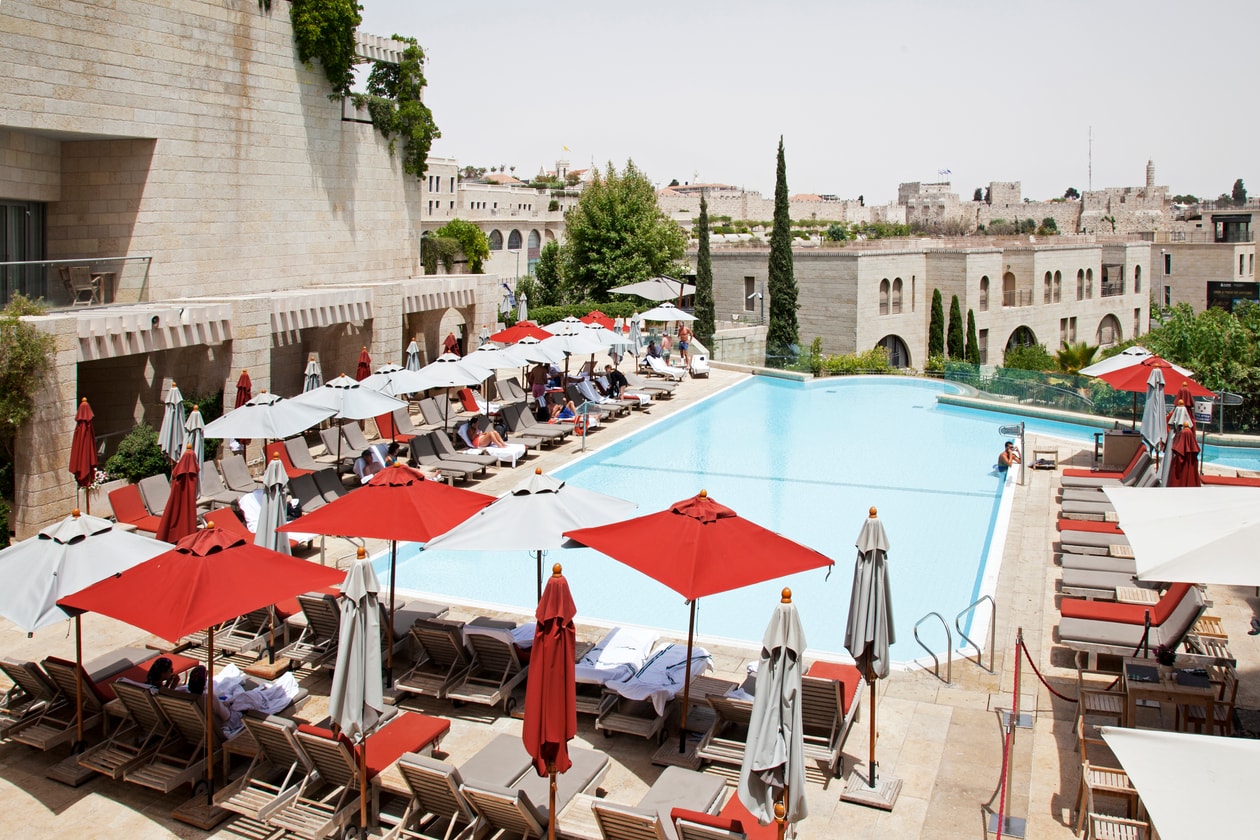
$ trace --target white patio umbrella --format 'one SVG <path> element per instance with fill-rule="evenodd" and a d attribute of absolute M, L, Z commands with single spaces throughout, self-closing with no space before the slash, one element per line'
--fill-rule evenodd
<path fill-rule="evenodd" d="M 517 322 L 529 320 L 528 319 L 527 295 L 523 292 L 518 295 L 518 301 Z"/>
<path fill-rule="evenodd" d="M 76 513 L 40 531 L 37 535 L 0 550 L 0 577 L 5 583 L 0 589 L 0 615 L 28 633 L 70 618 L 70 614 L 55 604 L 57 600 L 169 550 L 171 545 L 138 534 L 116 529 L 110 520 Z"/>
<path fill-rule="evenodd" d="M 1137 364 L 1153 354 L 1145 348 L 1136 345 L 1126 349 L 1115 355 L 1088 366 L 1080 370 L 1079 374 L 1083 376 L 1095 377 Z M 1192 376 L 1192 371 L 1172 364 L 1173 369 L 1185 376 Z"/>
<path fill-rule="evenodd" d="M 695 295 L 695 286 L 673 278 L 661 276 L 638 282 L 608 290 L 612 293 L 637 296 L 654 301 L 667 301 L 676 300 L 683 296 Z"/>
<path fill-rule="evenodd" d="M 305 369 L 304 376 L 303 392 L 310 391 L 320 387 L 322 383 L 322 372 L 321 367 L 316 355 L 312 354 Z"/>
<path fill-rule="evenodd" d="M 393 364 L 388 364 L 380 367 L 369 376 L 359 382 L 361 386 L 374 390 L 391 397 L 403 392 L 397 391 L 394 386 L 394 375 L 407 369 Z"/>
<path fill-rule="evenodd" d="M 205 461 L 204 455 L 205 425 L 199 407 L 195 405 L 185 421 L 184 425 L 186 446 L 191 446 L 196 454 L 198 465 Z"/>
<path fill-rule="evenodd" d="M 421 349 L 417 341 L 413 338 L 405 350 L 405 356 L 404 367 L 409 370 L 419 370 L 421 366 L 420 356 Z"/>
<path fill-rule="evenodd" d="M 303 431 L 332 416 L 333 410 L 323 406 L 299 402 L 295 399 L 288 399 L 263 391 L 243 405 L 206 425 L 205 434 L 207 438 L 264 439 L 280 440 Z"/>
<path fill-rule="evenodd" d="M 364 387 L 363 383 L 343 374 L 314 390 L 306 392 L 293 398 L 292 402 L 330 410 L 332 419 L 362 420 L 391 412 L 399 408 L 405 408 L 407 403 L 369 387 Z"/>
<path fill-rule="evenodd" d="M 671 303 L 663 303 L 639 315 L 641 320 L 666 322 L 677 321 L 696 321 L 695 316 L 680 309 Z"/>
<path fill-rule="evenodd" d="M 440 549 L 494 551 L 532 551 L 537 553 L 538 575 L 538 598 L 542 595 L 543 574 L 542 557 L 545 550 L 559 548 L 566 544 L 564 532 L 581 528 L 601 526 L 629 518 L 637 507 L 636 503 L 567 484 L 536 469 L 534 474 L 522 481 L 511 491 L 450 530 L 429 540 L 425 550 Z"/>
<path fill-rule="evenodd" d="M 1158 450 L 1164 444 L 1167 432 L 1165 408 L 1165 380 L 1161 369 L 1153 366 L 1147 380 L 1147 388 L 1141 424 L 1142 438 L 1152 450 Z"/>
<path fill-rule="evenodd" d="M 163 415 L 158 437 L 159 446 L 172 462 L 178 461 L 185 449 L 185 415 L 183 405 L 183 398 L 176 384 L 172 382 L 163 402 L 164 406 Z"/>
<path fill-rule="evenodd" d="M 786 588 L 764 635 L 757 673 L 754 700 L 736 792 L 746 809 L 764 826 L 775 820 L 775 802 L 783 801 L 785 810 L 783 823 L 795 823 L 807 816 L 803 735 L 802 678 L 806 640 L 796 607 L 791 601 L 791 590 Z"/>
<path fill-rule="evenodd" d="M 543 329 L 553 334 L 570 333 L 582 328 L 584 324 L 580 319 L 571 315 L 560 320 L 544 326 Z"/>
<path fill-rule="evenodd" d="M 527 359 L 515 349 L 515 345 L 500 347 L 488 343 L 483 345 L 463 358 L 464 365 L 476 368 L 484 368 L 492 371 L 509 368 L 517 368 L 529 363 Z"/>
<path fill-rule="evenodd" d="M 277 532 L 277 529 L 287 523 L 287 507 L 285 495 L 288 484 L 288 477 L 283 465 L 278 457 L 272 459 L 267 465 L 263 478 L 263 489 L 254 542 L 255 544 L 283 554 L 292 554 L 288 535 Z"/>
<path fill-rule="evenodd" d="M 408 393 L 437 389 L 448 390 L 452 388 L 476 387 L 493 373 L 479 365 L 461 364 L 461 358 L 452 354 L 444 354 L 436 360 L 418 371 L 406 371 L 395 374 L 394 385 L 397 390 Z M 449 399 L 443 399 L 444 425 L 449 418 Z"/>
<path fill-rule="evenodd" d="M 1256 562 L 1255 548 L 1260 542 L 1260 488 L 1236 486 L 1205 486 L 1160 488 L 1105 487 L 1104 492 L 1115 508 L 1118 520 L 1132 548 L 1139 580 L 1247 586 L 1260 586 L 1260 563 Z"/>
<path fill-rule="evenodd" d="M 365 739 L 378 723 L 384 710 L 379 593 L 380 585 L 364 550 L 360 547 L 357 560 L 352 564 L 342 585 L 340 602 L 341 620 L 337 655 L 329 697 L 328 713 L 335 727 L 359 747 L 357 751 L 360 759 L 360 827 L 367 831 L 368 801 Z"/>
<path fill-rule="evenodd" d="M 1101 733 L 1136 789 L 1161 840 L 1197 840 L 1210 837 L 1239 837 L 1248 835 L 1260 819 L 1260 799 L 1255 796 L 1255 773 L 1260 761 L 1260 741 L 1227 737 L 1103 726 Z"/>

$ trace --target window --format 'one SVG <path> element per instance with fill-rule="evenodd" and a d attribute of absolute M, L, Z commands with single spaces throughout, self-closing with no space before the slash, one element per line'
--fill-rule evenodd
<path fill-rule="evenodd" d="M 1250 254 L 1248 261 L 1248 274 L 1253 276 L 1254 272 L 1254 254 Z"/>
<path fill-rule="evenodd" d="M 1053 277 L 1050 271 L 1046 271 L 1044 277 L 1044 303 L 1049 305 L 1052 301 L 1053 285 Z"/>
<path fill-rule="evenodd" d="M 1002 305 L 1005 307 L 1017 306 L 1018 302 L 1016 298 L 1016 282 L 1015 275 L 1008 271 L 1003 276 L 1003 298 Z M 1029 303 L 1031 303 L 1032 290 L 1028 290 Z"/>
<path fill-rule="evenodd" d="M 1132 334 L 1135 338 L 1142 334 L 1141 327 L 1141 308 L 1135 308 L 1134 313 L 1133 332 Z"/>
<path fill-rule="evenodd" d="M 1098 330 L 1097 340 L 1100 347 L 1109 346 L 1118 343 L 1123 340 L 1118 319 L 1113 315 L 1107 315 L 1101 321 Z"/>
<path fill-rule="evenodd" d="M 1142 271 L 1140 263 L 1139 265 L 1135 265 L 1134 272 L 1134 293 L 1141 293 L 1141 275 Z"/>
<path fill-rule="evenodd" d="M 899 314 L 902 310 L 902 291 L 903 287 L 901 278 L 894 278 L 892 288 L 891 309 L 892 314 Z"/>
<path fill-rule="evenodd" d="M 521 247 L 522 237 L 519 230 L 512 230 L 508 239 L 508 248 L 512 250 L 519 250 Z"/>
<path fill-rule="evenodd" d="M 1239 258 L 1239 268 L 1238 272 L 1240 276 L 1244 276 L 1244 268 L 1245 264 L 1244 255 L 1240 253 Z"/>
<path fill-rule="evenodd" d="M 1163 254 L 1164 260 L 1164 275 L 1171 275 L 1172 271 L 1172 255 L 1166 252 Z"/>
<path fill-rule="evenodd" d="M 449 180 L 450 184 L 450 191 L 453 195 L 455 192 L 455 188 L 456 178 L 452 175 Z"/>
<path fill-rule="evenodd" d="M 1086 270 L 1085 281 L 1085 296 L 1087 299 L 1093 297 L 1093 288 L 1092 284 L 1093 276 L 1092 268 Z"/>
<path fill-rule="evenodd" d="M 1053 288 L 1053 302 L 1057 303 L 1061 302 L 1061 271 L 1054 271 Z"/>
<path fill-rule="evenodd" d="M 987 364 L 988 338 L 988 329 L 983 329 L 978 331 L 977 342 L 980 356 L 981 364 Z"/>
<path fill-rule="evenodd" d="M 1068 318 L 1060 318 L 1060 345 L 1067 344 L 1069 341 L 1068 322 Z"/>
<path fill-rule="evenodd" d="M 455 207 L 455 202 L 454 200 L 450 200 L 449 205 L 449 209 L 454 211 Z"/>
<path fill-rule="evenodd" d="M 744 277 L 744 311 L 751 312 L 756 310 L 756 302 L 755 295 L 756 293 L 754 277 Z"/>
<path fill-rule="evenodd" d="M 990 282 L 988 276 L 982 276 L 980 283 L 979 310 L 983 311 L 987 311 L 988 307 L 989 289 Z"/>
<path fill-rule="evenodd" d="M 915 312 L 915 305 L 917 284 L 916 275 L 912 275 L 911 296 L 911 312 Z"/>
<path fill-rule="evenodd" d="M 497 230 L 493 230 L 488 237 L 490 251 L 503 250 L 503 238 L 501 232 Z"/>
<path fill-rule="evenodd" d="M 1171 307 L 1171 285 L 1164 285 L 1164 307 Z"/>
<path fill-rule="evenodd" d="M 884 278 L 880 283 L 879 288 L 879 315 L 885 315 L 889 314 L 890 308 L 889 300 L 890 294 L 890 285 L 888 279 Z"/>
<path fill-rule="evenodd" d="M 1078 270 L 1077 277 L 1077 281 L 1076 300 L 1083 300 L 1085 295 L 1085 276 L 1083 270 Z"/>

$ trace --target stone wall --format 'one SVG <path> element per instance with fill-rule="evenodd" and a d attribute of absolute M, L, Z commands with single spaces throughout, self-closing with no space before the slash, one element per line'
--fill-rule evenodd
<path fill-rule="evenodd" d="M 760 366 L 765 364 L 767 327 L 761 326 L 735 326 L 726 328 L 719 327 L 713 339 L 712 359 L 724 363 Z"/>
<path fill-rule="evenodd" d="M 59 200 L 61 188 L 60 153 L 60 141 L 48 137 L 0 129 L 0 196 L 14 200 L 50 202 Z"/>

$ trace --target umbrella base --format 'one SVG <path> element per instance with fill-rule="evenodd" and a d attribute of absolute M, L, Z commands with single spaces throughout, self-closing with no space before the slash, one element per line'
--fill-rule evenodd
<path fill-rule="evenodd" d="M 856 766 L 851 772 L 849 780 L 840 798 L 844 801 L 888 811 L 893 809 L 902 787 L 902 780 L 894 777 L 877 775 L 875 788 L 869 787 L 869 772 L 864 772 Z"/>
<path fill-rule="evenodd" d="M 677 739 L 673 736 L 666 738 L 664 742 L 651 757 L 652 764 L 660 766 L 677 766 L 692 770 L 699 770 L 702 764 L 702 760 L 696 753 L 700 739 L 700 733 L 689 733 L 686 742 L 686 752 L 679 752 Z"/>
<path fill-rule="evenodd" d="M 99 775 L 93 770 L 78 764 L 78 754 L 72 754 L 49 768 L 46 773 L 46 777 L 53 780 L 75 788 Z"/>
<path fill-rule="evenodd" d="M 198 794 L 171 812 L 171 816 L 179 821 L 207 831 L 218 825 L 232 815 L 230 811 L 216 806 L 207 804 L 205 794 Z"/>
<path fill-rule="evenodd" d="M 292 668 L 293 662 L 287 658 L 277 657 L 274 662 L 269 662 L 265 651 L 259 660 L 241 669 L 247 675 L 268 681 L 274 681 Z"/>
<path fill-rule="evenodd" d="M 1001 830 L 1001 836 L 1016 839 L 1025 837 L 1026 821 L 1022 818 L 1008 816 L 1002 821 Z M 999 815 L 995 813 L 989 813 L 988 818 L 987 833 L 997 834 L 999 826 Z"/>

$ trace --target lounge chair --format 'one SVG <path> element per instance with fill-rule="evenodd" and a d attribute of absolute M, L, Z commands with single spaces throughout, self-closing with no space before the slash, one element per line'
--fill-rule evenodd
<path fill-rule="evenodd" d="M 348 493 L 336 470 L 329 468 L 324 468 L 314 473 L 313 478 L 315 486 L 326 502 L 332 502 Z"/>
<path fill-rule="evenodd" d="M 12 684 L 0 701 L 0 740 L 7 738 L 11 729 L 24 723 L 32 721 L 51 704 L 67 702 L 36 662 L 21 662 L 6 658 L 0 658 L 0 671 L 6 675 Z"/>
<path fill-rule="evenodd" d="M 320 430 L 320 436 L 326 450 L 337 462 L 337 467 L 350 467 L 363 453 L 365 449 L 355 449 L 345 438 L 340 426 L 331 426 Z"/>
<path fill-rule="evenodd" d="M 296 738 L 297 723 L 290 719 L 274 716 L 260 716 L 250 712 L 242 718 L 245 729 L 257 748 L 245 773 L 214 794 L 214 805 L 265 823 L 273 812 L 290 803 L 312 779 L 314 768 Z"/>
<path fill-rule="evenodd" d="M 665 769 L 641 799 L 633 806 L 614 804 L 606 800 L 598 800 L 592 804 L 595 818 L 604 840 L 677 840 L 677 832 L 670 814 L 676 808 L 705 813 L 715 813 L 723 798 L 726 783 L 721 776 L 702 773 L 676 766 L 672 766 Z"/>
<path fill-rule="evenodd" d="M 222 528 L 231 532 L 247 538 L 251 543 L 254 538 L 254 532 L 250 531 L 235 510 L 226 507 L 212 510 L 202 516 L 203 520 L 208 526 Z M 297 548 L 302 542 L 290 537 L 289 542 L 291 548 Z M 251 493 L 241 497 L 241 502 L 247 505 L 246 499 L 251 498 Z"/>
<path fill-rule="evenodd" d="M 682 380 L 686 374 L 686 368 L 675 368 L 667 364 L 659 358 L 651 356 L 646 356 L 645 360 L 648 368 L 652 374 L 659 376 L 668 380 L 677 382 Z"/>
<path fill-rule="evenodd" d="M 804 752 L 805 758 L 819 761 L 825 773 L 832 777 L 840 776 L 842 760 L 841 750 L 860 708 L 864 681 L 858 669 L 852 665 L 820 662 L 814 662 L 802 679 L 802 717 Z"/>
<path fill-rule="evenodd" d="M 686 645 L 668 643 L 655 650 L 644 666 L 631 677 L 625 680 L 608 682 L 605 689 L 611 696 L 611 701 L 606 703 L 596 720 L 595 728 L 607 733 L 620 732 L 663 741 L 665 733 L 664 726 L 676 697 L 683 690 L 687 651 Z M 692 651 L 691 673 L 693 678 L 711 669 L 711 657 L 705 648 L 695 647 Z"/>
<path fill-rule="evenodd" d="M 512 434 L 524 438 L 532 438 L 544 443 L 560 443 L 571 434 L 572 428 L 556 424 L 540 423 L 522 402 L 505 405 L 501 414 Z"/>
<path fill-rule="evenodd" d="M 426 425 L 436 429 L 444 429 L 451 413 L 449 411 L 444 415 L 438 402 L 433 397 L 426 397 L 418 402 L 421 415 Z"/>
<path fill-rule="evenodd" d="M 207 753 L 206 696 L 159 688 L 153 699 L 172 728 L 160 747 L 148 760 L 124 772 L 123 780 L 167 794 L 186 784 L 194 784 L 205 775 L 207 761 L 217 761 L 222 747 L 222 738 L 217 726 L 210 729 L 210 751 Z"/>
<path fill-rule="evenodd" d="M 413 712 L 402 712 L 388 719 L 367 737 L 362 745 L 357 746 L 323 728 L 305 725 L 297 727 L 297 741 L 316 771 L 314 778 L 291 801 L 269 813 L 267 824 L 309 840 L 326 837 L 340 830 L 359 814 L 360 778 L 359 750 L 363 750 L 372 798 L 379 789 L 378 775 L 404 754 L 431 752 L 450 729 L 450 721 Z"/>
<path fill-rule="evenodd" d="M 156 704 L 150 687 L 124 679 L 113 682 L 112 688 L 125 713 L 105 741 L 88 748 L 77 759 L 79 765 L 105 775 L 114 780 L 122 778 L 126 772 L 146 761 L 161 747 L 167 736 L 171 725 Z"/>
<path fill-rule="evenodd" d="M 659 398 L 670 398 L 679 386 L 677 382 L 658 380 L 648 380 L 632 372 L 625 372 L 626 379 L 630 387 L 634 390 L 645 392 Z"/>
<path fill-rule="evenodd" d="M 604 396 L 598 393 L 591 382 L 585 380 L 568 385 L 565 392 L 576 405 L 580 405 L 584 401 L 598 407 L 606 416 L 613 418 L 627 415 L 638 404 L 638 400 L 622 400 Z"/>
<path fill-rule="evenodd" d="M 323 507 L 328 503 L 316 484 L 313 472 L 299 475 L 291 476 L 288 483 L 289 492 L 298 503 L 303 513 L 310 513 Z"/>
<path fill-rule="evenodd" d="M 458 393 L 463 411 L 474 414 L 484 414 L 493 416 L 498 414 L 502 407 L 502 403 L 489 402 L 480 398 L 469 387 L 459 389 Z"/>
<path fill-rule="evenodd" d="M 413 667 L 396 680 L 395 688 L 401 691 L 445 699 L 448 688 L 466 676 L 472 664 L 472 657 L 463 642 L 463 623 L 438 618 L 413 622 L 410 632 L 416 652 L 416 660 Z"/>
<path fill-rule="evenodd" d="M 1137 580 L 1134 574 L 1123 571 L 1081 569 L 1076 568 L 1065 568 L 1062 572 L 1059 591 L 1064 595 L 1089 599 L 1116 600 L 1116 588 L 1125 587 L 1158 589 L 1157 587 Z"/>
<path fill-rule="evenodd" d="M 155 537 L 161 521 L 160 517 L 150 514 L 145 507 L 138 487 L 131 483 L 112 490 L 107 495 L 116 520 L 120 523 L 134 527 L 138 531 L 142 532 Z"/>
<path fill-rule="evenodd" d="M 1124 483 L 1132 483 L 1152 462 L 1145 448 L 1138 449 L 1124 469 L 1119 471 L 1111 471 L 1067 468 L 1063 470 L 1060 476 L 1060 482 L 1062 487 L 1098 487 Z"/>
<path fill-rule="evenodd" d="M 161 516 L 169 500 L 171 488 L 169 477 L 164 474 L 158 474 L 141 478 L 137 483 L 141 498 L 147 511 L 154 516 Z"/>
<path fill-rule="evenodd" d="M 261 483 L 255 480 L 250 473 L 248 466 L 243 456 L 239 454 L 229 454 L 222 457 L 220 461 L 220 470 L 225 483 L 229 489 L 248 494 L 261 487 Z"/>
<path fill-rule="evenodd" d="M 746 747 L 753 706 L 752 700 L 739 699 L 727 696 L 708 695 L 705 699 L 713 713 L 713 721 L 697 746 L 696 755 L 703 761 L 738 766 L 742 763 Z"/>
<path fill-rule="evenodd" d="M 325 593 L 307 593 L 298 596 L 298 602 L 306 621 L 297 639 L 279 651 L 276 656 L 289 659 L 297 666 L 306 666 L 316 670 L 335 659 L 339 643 L 340 625 L 340 610 L 335 596 Z"/>
<path fill-rule="evenodd" d="M 1056 523 L 1056 529 L 1061 532 L 1068 531 L 1082 531 L 1098 533 L 1105 533 L 1124 534 L 1123 530 L 1118 522 L 1106 521 L 1094 521 L 1057 518 Z"/>
<path fill-rule="evenodd" d="M 710 368 L 707 355 L 703 354 L 692 354 L 690 359 L 689 372 L 693 378 L 708 378 L 710 373 Z"/>
<path fill-rule="evenodd" d="M 397 424 L 392 413 L 375 416 L 374 420 L 379 437 L 384 440 L 388 440 L 402 444 L 409 444 L 416 435 L 416 432 L 404 432 Z"/>
<path fill-rule="evenodd" d="M 520 383 L 515 377 L 507 377 L 496 381 L 502 392 L 505 396 L 507 401 L 513 402 L 526 400 L 529 395 Z"/>
<path fill-rule="evenodd" d="M 1064 570 L 1074 570 L 1116 573 L 1124 573 L 1128 575 L 1137 575 L 1136 564 L 1132 556 L 1125 557 L 1094 553 L 1079 553 L 1065 550 L 1060 553 L 1060 563 Z"/>
<path fill-rule="evenodd" d="M 479 817 L 475 828 L 476 836 L 489 836 L 498 832 L 540 838 L 544 836 L 551 816 L 548 811 L 549 793 L 549 778 L 531 772 L 526 774 L 511 788 L 466 779 L 460 789 Z M 594 791 L 607 773 L 612 761 L 605 753 L 579 747 L 570 747 L 569 754 L 572 764 L 569 770 L 558 776 L 555 804 L 558 813 L 578 794 Z"/>
<path fill-rule="evenodd" d="M 329 468 L 329 464 L 317 461 L 312 455 L 304 436 L 297 436 L 283 440 L 285 451 L 289 457 L 289 462 L 298 468 L 308 470 L 313 473 Z"/>
<path fill-rule="evenodd" d="M 1175 650 L 1205 609 L 1202 594 L 1196 586 L 1186 583 L 1175 583 L 1163 594 L 1158 603 L 1152 606 L 1112 603 L 1063 598 L 1060 603 L 1059 641 L 1069 648 L 1090 653 L 1133 655 L 1144 642 L 1152 651 L 1161 644 Z M 1147 615 L 1150 619 L 1149 631 L 1144 627 Z"/>
<path fill-rule="evenodd" d="M 197 502 L 199 506 L 222 505 L 234 505 L 244 493 L 227 488 L 217 467 L 213 460 L 207 460 L 202 463 L 200 477 L 199 497 Z"/>
<path fill-rule="evenodd" d="M 412 457 L 422 466 L 437 470 L 443 476 L 459 478 L 470 478 L 479 474 L 484 475 L 487 469 L 485 465 L 472 464 L 445 459 L 439 456 L 427 436 L 420 436 L 412 439 L 411 450 Z"/>
<path fill-rule="evenodd" d="M 611 630 L 577 661 L 575 668 L 577 699 L 577 712 L 598 715 L 606 699 L 604 688 L 608 683 L 626 679 L 633 676 L 646 662 L 660 635 L 656 631 L 643 628 L 618 627 Z"/>
<path fill-rule="evenodd" d="M 457 451 L 445 433 L 439 431 L 427 433 L 427 438 L 436 455 L 444 460 L 448 460 L 481 466 L 488 466 L 497 464 L 499 460 L 495 455 L 481 454 L 481 450 L 474 446 L 468 439 L 466 428 L 468 424 L 461 424 L 456 432 L 461 443 L 468 451 Z"/>
<path fill-rule="evenodd" d="M 742 803 L 737 795 L 731 795 L 717 816 L 676 808 L 671 813 L 680 840 L 775 840 L 778 836 L 777 827 L 774 822 L 762 827 Z"/>
<path fill-rule="evenodd" d="M 519 438 L 511 440 L 504 436 L 504 446 L 473 446 L 468 436 L 482 433 L 493 426 L 493 420 L 483 415 L 466 424 L 461 424 L 457 430 L 458 442 L 469 447 L 465 452 L 456 452 L 444 434 L 439 432 L 434 433 L 432 439 L 435 449 L 442 457 L 451 457 L 447 453 L 478 458 L 493 458 L 495 463 L 515 467 L 531 448 L 538 449 L 542 443 L 536 438 Z M 468 427 L 475 422 L 475 428 Z"/>
<path fill-rule="evenodd" d="M 415 435 L 429 432 L 441 427 L 441 420 L 434 424 L 422 417 L 421 427 L 417 427 L 414 423 L 408 407 L 401 407 L 394 410 L 391 415 L 398 429 L 403 432 Z"/>
<path fill-rule="evenodd" d="M 365 451 L 368 447 L 369 443 L 363 432 L 363 428 L 356 422 L 340 424 L 341 431 L 346 441 L 354 449 L 361 451 Z"/>
<path fill-rule="evenodd" d="M 472 654 L 472 661 L 467 673 L 447 689 L 446 697 L 451 700 L 494 706 L 501 703 L 505 714 L 510 713 L 515 703 L 512 690 L 526 678 L 527 668 L 519 659 L 510 629 L 501 622 L 483 622 L 476 620 L 463 627 L 464 642 Z"/>
<path fill-rule="evenodd" d="M 1062 530 L 1059 535 L 1060 550 L 1071 553 L 1119 556 L 1131 556 L 1128 539 L 1123 533 L 1091 531 Z"/>
<path fill-rule="evenodd" d="M 310 475 L 314 470 L 301 468 L 294 464 L 290 458 L 284 442 L 278 441 L 264 445 L 265 460 L 269 464 L 272 460 L 279 459 L 290 481 L 297 477 L 304 475 Z"/>
<path fill-rule="evenodd" d="M 233 654 L 243 654 L 262 650 L 267 647 L 273 635 L 273 615 L 270 607 L 265 607 L 228 620 L 214 628 L 215 651 Z M 194 645 L 203 646 L 208 642 L 208 632 L 200 631 L 189 636 L 188 641 Z"/>

